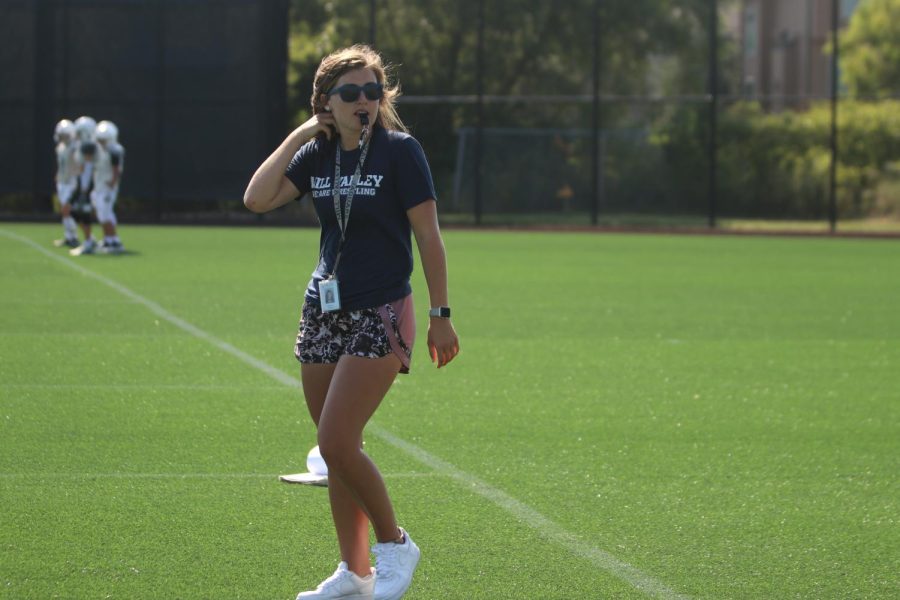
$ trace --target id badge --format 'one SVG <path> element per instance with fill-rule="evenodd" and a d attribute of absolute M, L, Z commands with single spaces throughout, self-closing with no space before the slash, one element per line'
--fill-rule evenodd
<path fill-rule="evenodd" d="M 341 306 L 337 279 L 332 278 L 326 280 L 320 281 L 318 285 L 321 308 L 323 312 L 330 312 L 340 310 Z"/>

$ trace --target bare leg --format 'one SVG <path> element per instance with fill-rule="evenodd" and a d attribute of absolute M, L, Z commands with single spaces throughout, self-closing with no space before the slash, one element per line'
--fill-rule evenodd
<path fill-rule="evenodd" d="M 328 489 L 333 519 L 337 534 L 342 562 L 346 561 L 350 570 L 363 577 L 368 575 L 370 567 L 369 548 L 368 517 L 359 505 L 351 491 L 336 477 L 330 477 Z M 301 375 L 304 393 L 313 422 L 318 426 L 330 384 L 337 364 L 301 364 Z"/>
<path fill-rule="evenodd" d="M 397 539 L 399 533 L 385 485 L 376 467 L 360 447 L 363 428 L 382 401 L 399 371 L 401 364 L 397 357 L 392 354 L 379 359 L 371 359 L 349 356 L 342 357 L 335 370 L 320 419 L 318 440 L 320 449 L 329 468 L 354 495 L 361 507 L 369 516 L 379 542 Z"/>
<path fill-rule="evenodd" d="M 368 529 L 366 524 L 364 536 L 360 525 L 371 520 L 377 541 L 388 541 L 396 539 L 399 533 L 392 506 L 383 480 L 377 468 L 361 448 L 363 428 L 379 405 L 393 382 L 401 366 L 399 359 L 392 354 L 379 359 L 370 359 L 348 356 L 342 357 L 334 370 L 318 424 L 318 440 L 320 450 L 329 468 L 329 484 L 333 515 L 343 556 L 354 559 L 350 567 L 360 575 L 368 574 L 369 564 Z M 352 564 L 363 561 L 361 574 Z"/>
<path fill-rule="evenodd" d="M 336 478 L 330 478 L 328 488 L 333 517 L 338 537 L 341 559 L 348 563 L 348 568 L 361 576 L 368 576 L 370 565 L 368 542 L 368 518 L 347 488 Z M 304 393 L 309 411 L 314 423 L 318 426 L 328 392 L 337 364 L 301 364 L 301 376 Z"/>

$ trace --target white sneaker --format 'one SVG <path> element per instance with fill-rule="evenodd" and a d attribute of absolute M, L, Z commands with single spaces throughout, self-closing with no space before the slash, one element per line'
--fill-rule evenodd
<path fill-rule="evenodd" d="M 115 241 L 104 239 L 101 244 L 97 247 L 97 251 L 102 254 L 120 254 L 124 252 L 124 247 L 120 241 Z"/>
<path fill-rule="evenodd" d="M 374 574 L 362 578 L 348 569 L 347 563 L 342 561 L 333 575 L 325 580 L 313 591 L 302 592 L 297 596 L 297 600 L 372 600 L 375 582 Z"/>
<path fill-rule="evenodd" d="M 65 246 L 71 248 L 75 248 L 79 246 L 78 238 L 72 238 L 66 237 L 66 238 L 54 240 L 53 244 L 56 247 L 61 247 Z"/>
<path fill-rule="evenodd" d="M 70 250 L 69 254 L 73 256 L 77 256 L 94 253 L 96 246 L 96 242 L 91 238 L 84 241 L 84 243 L 80 246 L 71 250 Z"/>
<path fill-rule="evenodd" d="M 391 542 L 375 544 L 372 550 L 376 557 L 374 600 L 399 600 L 404 595 L 410 584 L 420 557 L 420 551 L 407 532 L 401 528 L 405 541 L 401 544 Z"/>

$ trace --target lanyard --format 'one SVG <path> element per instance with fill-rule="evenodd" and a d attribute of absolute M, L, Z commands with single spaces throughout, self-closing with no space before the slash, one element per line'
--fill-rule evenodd
<path fill-rule="evenodd" d="M 335 262 L 332 272 L 332 276 L 336 275 L 346 237 L 346 231 L 348 226 L 352 203 L 359 180 L 361 176 L 361 172 L 369 147 L 368 139 L 361 147 L 361 153 L 347 194 L 346 205 L 342 208 L 340 197 L 341 163 L 341 154 L 340 139 L 336 145 L 335 172 L 333 186 L 333 203 L 336 216 L 341 233 L 341 237 Z"/>

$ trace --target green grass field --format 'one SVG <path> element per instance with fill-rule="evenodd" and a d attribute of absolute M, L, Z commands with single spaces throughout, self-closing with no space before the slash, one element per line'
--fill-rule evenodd
<path fill-rule="evenodd" d="M 882 240 L 472 232 L 447 231 L 452 304 L 463 353 L 447 370 L 430 366 L 424 344 L 427 298 L 419 267 L 414 275 L 420 328 L 412 375 L 400 377 L 370 426 L 366 447 L 385 474 L 400 518 L 424 551 L 408 599 L 599 598 L 897 598 L 900 583 L 900 241 Z M 317 230 L 124 227 L 128 255 L 72 258 L 50 245 L 60 226 L 0 224 L 0 598 L 292 598 L 330 574 L 338 561 L 325 490 L 279 483 L 276 474 L 301 471 L 316 436 L 297 387 L 292 347 L 303 291 L 316 258 Z"/>

